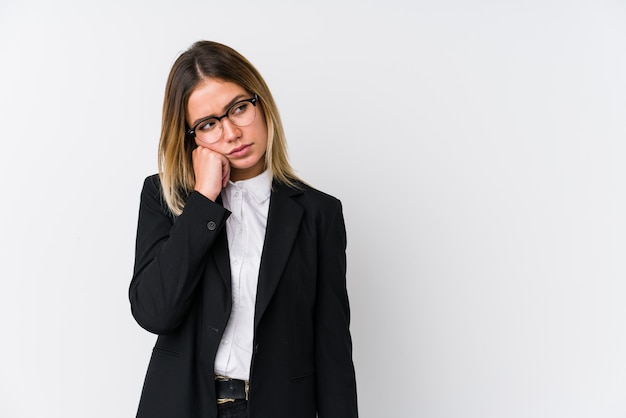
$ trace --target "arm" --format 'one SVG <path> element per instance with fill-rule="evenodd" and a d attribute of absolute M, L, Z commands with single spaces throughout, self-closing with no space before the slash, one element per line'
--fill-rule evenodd
<path fill-rule="evenodd" d="M 129 295 L 132 313 L 138 323 L 148 331 L 159 334 L 166 334 L 175 330 L 184 319 L 193 301 L 195 291 L 202 275 L 205 257 L 228 218 L 229 212 L 220 205 L 212 201 L 198 192 L 192 192 L 187 201 L 183 213 L 174 221 L 163 201 L 160 185 L 157 176 L 146 178 L 141 195 L 137 235 L 134 272 L 129 291 Z"/>
<path fill-rule="evenodd" d="M 350 316 L 346 282 L 346 234 L 341 205 L 338 201 L 335 211 L 325 236 L 321 240 L 318 259 L 319 271 L 315 315 L 316 372 L 317 396 L 317 407 L 320 418 L 354 418 L 358 416 L 355 374 L 352 358 L 352 344 L 349 328 Z"/>

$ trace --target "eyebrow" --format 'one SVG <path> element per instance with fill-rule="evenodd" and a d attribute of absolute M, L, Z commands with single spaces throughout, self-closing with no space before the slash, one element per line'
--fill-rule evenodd
<path fill-rule="evenodd" d="M 223 107 L 223 111 L 226 113 L 230 107 L 231 107 L 239 101 L 244 100 L 247 95 L 245 94 L 239 94 L 232 99 Z M 213 118 L 217 118 L 218 116 L 214 114 L 214 115 L 205 116 L 198 119 L 194 121 L 191 125 L 192 127 L 196 125 L 200 122 L 209 119 Z"/>

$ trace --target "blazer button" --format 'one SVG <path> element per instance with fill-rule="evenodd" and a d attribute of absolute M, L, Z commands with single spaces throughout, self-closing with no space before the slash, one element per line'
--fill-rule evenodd
<path fill-rule="evenodd" d="M 207 224 L 207 228 L 211 231 L 215 230 L 216 228 L 216 223 L 213 221 L 209 221 Z"/>

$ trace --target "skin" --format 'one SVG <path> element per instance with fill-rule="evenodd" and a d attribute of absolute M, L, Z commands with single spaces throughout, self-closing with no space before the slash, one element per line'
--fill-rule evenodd
<path fill-rule="evenodd" d="M 261 109 L 257 106 L 255 119 L 250 125 L 243 127 L 236 126 L 227 118 L 222 119 L 223 135 L 217 142 L 210 144 L 204 143 L 196 138 L 197 147 L 192 154 L 192 160 L 196 183 L 195 190 L 214 201 L 228 181 L 237 181 L 252 178 L 262 173 L 265 168 L 265 155 L 267 147 L 268 131 Z M 237 84 L 213 78 L 207 78 L 192 91 L 188 101 L 186 118 L 189 126 L 194 126 L 199 119 L 209 116 L 222 116 L 234 102 L 250 98 L 251 94 Z"/>

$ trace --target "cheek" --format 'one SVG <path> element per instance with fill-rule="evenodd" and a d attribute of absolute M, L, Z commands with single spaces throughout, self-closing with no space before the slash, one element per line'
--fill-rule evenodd
<path fill-rule="evenodd" d="M 258 136 L 259 140 L 263 143 L 263 147 L 266 149 L 267 148 L 268 140 L 268 130 L 265 124 L 266 123 L 264 123 L 259 126 L 258 132 Z"/>
<path fill-rule="evenodd" d="M 268 135 L 266 129 L 263 133 L 262 138 L 261 136 L 260 142 L 262 142 L 263 149 L 265 150 L 267 149 L 268 141 Z"/>
<path fill-rule="evenodd" d="M 218 141 L 214 143 L 209 144 L 201 141 L 196 138 L 195 139 L 195 144 L 197 145 L 215 152 L 221 153 L 221 150 L 220 145 L 222 145 L 222 141 Z"/>

